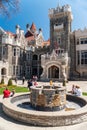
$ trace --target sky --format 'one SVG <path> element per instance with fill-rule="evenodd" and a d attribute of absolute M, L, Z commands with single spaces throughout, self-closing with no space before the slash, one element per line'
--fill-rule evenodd
<path fill-rule="evenodd" d="M 19 11 L 17 13 L 13 13 L 10 17 L 11 18 L 9 18 L 5 16 L 0 15 L 0 26 L 5 30 L 11 31 L 11 32 L 15 33 L 15 27 L 16 25 L 20 25 L 21 29 L 25 30 L 26 32 L 26 24 L 29 24 L 31 27 L 31 25 L 33 21 L 37 28 L 37 29 L 42 28 L 43 34 L 45 40 L 48 40 L 50 35 L 50 30 L 49 26 L 50 27 L 49 23 L 48 10 L 51 8 L 55 8 L 59 5 L 58 4 L 61 6 L 68 4 L 71 6 L 72 10 L 73 17 L 72 26 L 72 31 L 79 29 L 83 29 L 82 30 L 87 27 L 87 0 L 20 0 Z"/>

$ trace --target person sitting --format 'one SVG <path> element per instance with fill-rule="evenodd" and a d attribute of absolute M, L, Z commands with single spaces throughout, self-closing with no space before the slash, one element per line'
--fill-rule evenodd
<path fill-rule="evenodd" d="M 82 91 L 80 87 L 81 86 L 76 86 L 76 96 L 82 96 Z"/>
<path fill-rule="evenodd" d="M 13 88 L 10 94 L 10 97 L 13 97 L 15 93 L 15 90 Z"/>
<path fill-rule="evenodd" d="M 76 86 L 74 84 L 72 87 L 72 91 L 71 92 L 72 94 L 76 94 Z"/>
<path fill-rule="evenodd" d="M 7 87 L 3 92 L 3 98 L 7 98 L 10 97 L 10 92 L 11 94 L 10 89 L 9 91 Z"/>

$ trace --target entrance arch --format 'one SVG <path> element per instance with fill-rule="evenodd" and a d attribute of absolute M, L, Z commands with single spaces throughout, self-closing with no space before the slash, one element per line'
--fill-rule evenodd
<path fill-rule="evenodd" d="M 58 67 L 54 65 L 52 65 L 52 66 L 48 68 L 48 78 L 55 78 L 53 79 L 58 78 L 59 78 L 59 67 Z"/>

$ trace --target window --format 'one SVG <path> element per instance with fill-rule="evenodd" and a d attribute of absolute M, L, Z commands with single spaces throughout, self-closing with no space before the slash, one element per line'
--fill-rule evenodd
<path fill-rule="evenodd" d="M 31 60 L 31 54 L 29 53 L 27 53 L 27 60 Z"/>
<path fill-rule="evenodd" d="M 19 58 L 20 54 L 20 49 L 17 49 L 17 55 Z"/>
<path fill-rule="evenodd" d="M 23 50 L 20 50 L 20 57 L 24 56 L 23 55 Z"/>
<path fill-rule="evenodd" d="M 19 66 L 16 66 L 16 75 L 20 74 L 19 73 Z"/>
<path fill-rule="evenodd" d="M 19 66 L 19 72 L 21 76 L 22 73 L 22 66 Z"/>
<path fill-rule="evenodd" d="M 20 70 L 19 66 L 15 66 L 14 64 L 13 69 L 13 75 L 19 75 L 19 68 Z"/>
<path fill-rule="evenodd" d="M 31 73 L 31 69 L 30 66 L 26 66 L 26 74 L 30 74 Z"/>
<path fill-rule="evenodd" d="M 2 55 L 5 55 L 6 49 L 6 47 L 4 46 L 2 46 Z"/>
<path fill-rule="evenodd" d="M 57 39 L 57 43 L 60 44 L 61 44 L 61 38 L 58 37 Z"/>
<path fill-rule="evenodd" d="M 87 51 L 81 51 L 81 64 L 84 65 L 86 64 L 87 66 Z"/>
<path fill-rule="evenodd" d="M 87 44 L 87 38 L 81 38 L 80 41 L 81 44 Z"/>
<path fill-rule="evenodd" d="M 13 66 L 13 75 L 15 75 L 15 66 Z"/>
<path fill-rule="evenodd" d="M 80 53 L 81 52 L 77 51 L 77 65 L 81 64 L 80 63 Z"/>
<path fill-rule="evenodd" d="M 16 56 L 16 48 L 13 48 L 13 56 Z"/>

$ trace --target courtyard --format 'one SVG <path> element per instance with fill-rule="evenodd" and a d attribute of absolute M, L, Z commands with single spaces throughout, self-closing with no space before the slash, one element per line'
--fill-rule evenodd
<path fill-rule="evenodd" d="M 20 121 L 15 121 L 15 120 L 5 115 L 3 111 L 2 110 L 2 101 L 3 103 L 2 94 L 0 97 L 0 130 L 8 130 L 11 126 L 11 129 L 16 130 L 14 129 L 19 130 L 29 130 L 27 129 L 34 130 L 55 130 L 53 129 L 57 130 L 61 130 L 59 129 L 64 130 L 69 130 L 67 129 L 74 130 L 72 129 L 77 130 L 81 130 L 83 127 L 84 129 L 85 130 L 87 129 L 87 122 L 82 123 L 75 125 L 66 126 L 58 127 L 45 127 L 31 126 L 24 123 L 18 122 Z M 67 91 L 70 91 L 73 84 L 78 85 L 80 86 L 83 92 L 87 92 L 87 81 L 69 81 L 69 83 L 67 83 Z M 49 84 L 49 82 L 38 82 L 39 85 L 45 84 Z M 27 80 L 23 86 L 27 87 Z M 21 83 L 21 81 L 18 81 L 17 85 L 20 85 Z M 59 82 L 55 82 L 55 84 L 62 84 Z M 84 97 L 86 100 L 87 98 L 86 96 L 85 96 Z"/>

